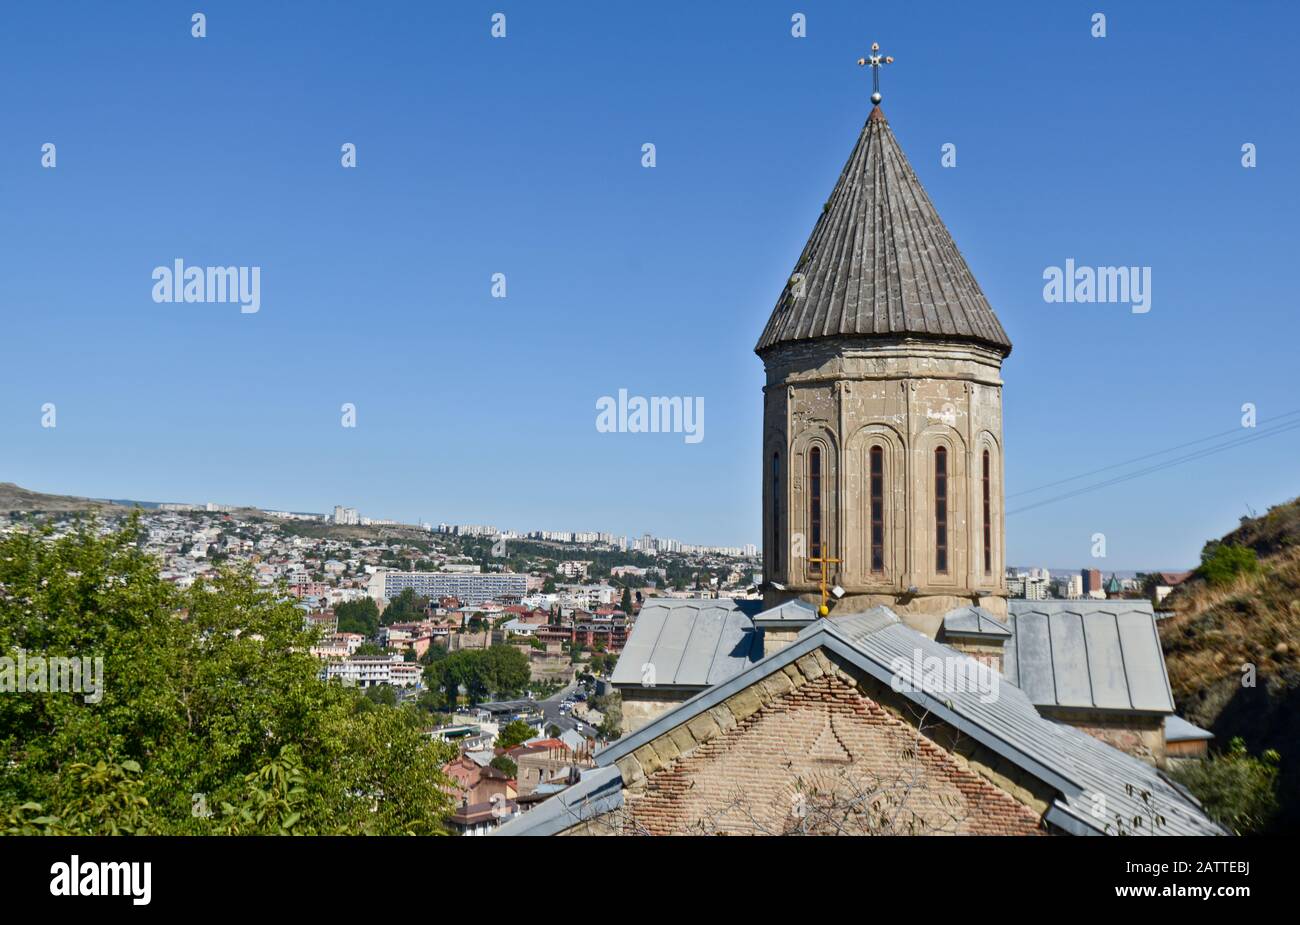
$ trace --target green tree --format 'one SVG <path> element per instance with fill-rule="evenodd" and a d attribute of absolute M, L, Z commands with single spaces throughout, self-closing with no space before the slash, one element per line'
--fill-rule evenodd
<path fill-rule="evenodd" d="M 1242 739 L 1236 736 L 1230 742 L 1227 751 L 1176 770 L 1173 775 L 1197 797 L 1208 815 L 1238 834 L 1258 833 L 1266 829 L 1278 809 L 1277 787 L 1279 755 L 1275 750 L 1267 750 L 1258 757 L 1250 756 Z"/>
<path fill-rule="evenodd" d="M 528 658 L 518 648 L 511 646 L 493 646 L 485 651 L 485 659 L 489 676 L 488 683 L 490 688 L 498 697 L 505 698 L 516 696 L 524 690 L 529 684 L 531 672 Z"/>
<path fill-rule="evenodd" d="M 1211 586 L 1221 586 L 1229 584 L 1240 575 L 1257 573 L 1259 569 L 1258 557 L 1254 549 L 1243 546 L 1214 542 L 1207 545 L 1203 551 L 1201 564 L 1197 571 Z"/>
<path fill-rule="evenodd" d="M 460 650 L 425 668 L 425 678 L 430 688 L 445 691 L 447 704 L 454 710 L 460 690 L 464 690 L 471 704 L 479 703 L 492 695 L 505 698 L 517 695 L 528 685 L 530 674 L 528 659 L 514 646 L 495 646 L 485 650 Z"/>
<path fill-rule="evenodd" d="M 602 738 L 611 741 L 621 736 L 622 711 L 621 695 L 616 692 L 612 694 L 594 697 L 591 706 L 602 714 L 603 718 L 598 730 Z"/>
<path fill-rule="evenodd" d="M 379 625 L 379 611 L 374 599 L 367 597 L 357 600 L 340 603 L 335 608 L 338 632 L 359 633 L 366 636 L 372 636 L 377 632 Z"/>
<path fill-rule="evenodd" d="M 391 685 L 387 684 L 378 684 L 365 688 L 364 692 L 367 699 L 373 703 L 391 706 L 397 705 L 397 697 L 395 688 Z"/>
<path fill-rule="evenodd" d="M 425 609 L 429 603 L 428 598 L 417 596 L 413 589 L 408 587 L 401 592 L 395 599 L 391 600 L 388 606 L 383 612 L 380 619 L 381 624 L 386 626 L 401 622 L 413 622 L 425 618 Z"/>
<path fill-rule="evenodd" d="M 514 720 L 501 729 L 495 741 L 495 747 L 509 750 L 534 737 L 535 733 L 533 727 L 521 720 Z"/>
<path fill-rule="evenodd" d="M 78 834 L 344 833 L 439 834 L 452 807 L 441 767 L 455 751 L 422 735 L 425 722 L 414 708 L 370 704 L 358 691 L 319 679 L 320 663 L 307 652 L 318 633 L 304 628 L 301 612 L 278 591 L 261 588 L 248 571 L 225 571 L 184 591 L 161 579 L 157 563 L 137 549 L 138 521 L 103 537 L 93 521 L 62 537 L 45 533 L 16 533 L 0 538 L 0 656 L 18 649 L 43 656 L 103 658 L 104 682 L 99 693 L 11 693 L 0 697 L 0 829 Z"/>
<path fill-rule="evenodd" d="M 632 615 L 634 608 L 630 589 L 626 585 L 623 589 L 620 607 L 627 615 Z"/>

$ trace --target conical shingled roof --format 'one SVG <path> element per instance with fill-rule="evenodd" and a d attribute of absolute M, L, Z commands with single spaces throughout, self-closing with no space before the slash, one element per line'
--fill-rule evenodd
<path fill-rule="evenodd" d="M 755 349 L 760 354 L 779 344 L 832 336 L 913 336 L 978 342 L 1009 354 L 1011 343 L 893 135 L 881 110 L 875 106 Z M 803 275 L 801 295 L 796 274 Z"/>

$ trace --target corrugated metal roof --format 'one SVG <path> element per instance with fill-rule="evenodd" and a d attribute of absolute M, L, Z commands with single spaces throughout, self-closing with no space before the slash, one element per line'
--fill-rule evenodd
<path fill-rule="evenodd" d="M 702 687 L 727 680 L 762 656 L 762 632 L 754 627 L 752 615 L 761 608 L 761 602 L 721 598 L 701 600 L 650 599 L 643 605 L 610 679 L 615 686 L 641 686 L 645 665 L 653 665 L 655 687 Z"/>
<path fill-rule="evenodd" d="M 1151 605 L 1145 601 L 1113 600 L 1048 601 L 1010 600 L 1008 621 L 1014 635 L 1004 644 L 1004 674 L 1037 705 L 1050 707 L 1172 713 L 1173 701 Z"/>
<path fill-rule="evenodd" d="M 1077 833 L 1190 834 L 1224 834 L 1187 793 L 1150 766 L 1066 724 L 1043 718 L 1025 692 L 1001 678 L 993 698 L 982 683 L 978 689 L 936 689 L 923 671 L 918 677 L 914 667 L 929 658 L 967 660 L 971 671 L 992 672 L 986 666 L 905 626 L 887 608 L 879 607 L 865 613 L 820 620 L 802 631 L 798 640 L 728 680 L 701 693 L 646 726 L 606 747 L 595 758 L 604 767 L 807 653 L 820 647 L 840 656 L 917 703 L 922 708 L 1057 790 L 1059 795 L 1048 821 Z M 1163 816 L 1164 824 L 1153 829 L 1151 815 Z"/>
<path fill-rule="evenodd" d="M 755 349 L 760 354 L 778 344 L 830 336 L 918 336 L 979 342 L 1007 354 L 1012 345 L 970 270 L 877 107 L 871 113 Z"/>
<path fill-rule="evenodd" d="M 864 639 L 882 629 L 899 624 L 899 618 L 887 607 L 879 605 L 862 612 L 834 616 L 830 621 L 841 635 L 854 642 Z M 801 636 L 816 632 L 817 626 L 809 626 Z"/>
<path fill-rule="evenodd" d="M 1011 631 L 1007 625 L 985 608 L 977 606 L 968 606 L 952 610 L 944 616 L 943 627 L 945 634 L 961 636 L 976 636 L 1006 638 L 1011 636 Z"/>

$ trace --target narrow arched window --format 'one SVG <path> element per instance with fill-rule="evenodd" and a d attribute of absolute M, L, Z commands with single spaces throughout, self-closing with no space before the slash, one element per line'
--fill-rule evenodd
<path fill-rule="evenodd" d="M 991 511 L 991 471 L 990 454 L 987 449 L 983 452 L 982 461 L 982 486 L 984 572 L 988 575 L 992 574 L 992 534 Z"/>
<path fill-rule="evenodd" d="M 771 484 L 771 502 L 772 506 L 771 517 L 772 530 L 771 537 L 771 556 L 772 574 L 769 578 L 779 574 L 781 566 L 781 548 L 782 544 L 781 521 L 781 478 L 780 453 L 774 453 L 772 459 Z"/>
<path fill-rule="evenodd" d="M 809 457 L 809 538 L 810 558 L 819 559 L 822 555 L 822 530 L 821 453 L 819 447 L 812 447 Z"/>
<path fill-rule="evenodd" d="M 948 562 L 948 483 L 947 452 L 945 447 L 939 446 L 935 451 L 935 472 L 934 489 L 935 509 L 934 513 L 935 533 L 935 565 L 937 573 L 947 573 L 949 569 Z"/>
<path fill-rule="evenodd" d="M 883 446 L 873 445 L 869 452 L 870 502 L 870 568 L 872 573 L 884 573 L 884 497 Z"/>

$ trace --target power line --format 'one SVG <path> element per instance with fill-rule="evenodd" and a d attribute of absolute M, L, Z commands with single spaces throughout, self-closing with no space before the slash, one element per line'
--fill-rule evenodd
<path fill-rule="evenodd" d="M 1198 459 L 1292 430 L 1300 429 L 1300 420 L 1237 440 L 1231 441 L 1120 476 L 1084 487 L 1006 512 L 1009 516 L 1124 482 L 1149 474 L 1173 467 L 1182 463 Z"/>
<path fill-rule="evenodd" d="M 1184 448 L 1232 434 L 1239 433 L 1243 428 L 1235 427 L 1228 430 L 1164 449 L 1105 466 L 1076 475 L 1010 494 L 1006 497 L 1011 498 L 1035 493 L 1042 490 L 1082 479 L 1087 477 L 1173 452 Z M 1269 423 L 1300 415 L 1300 408 L 1283 414 L 1274 416 L 1269 419 Z M 1270 426 L 1258 429 L 1262 431 L 1271 430 Z"/>

